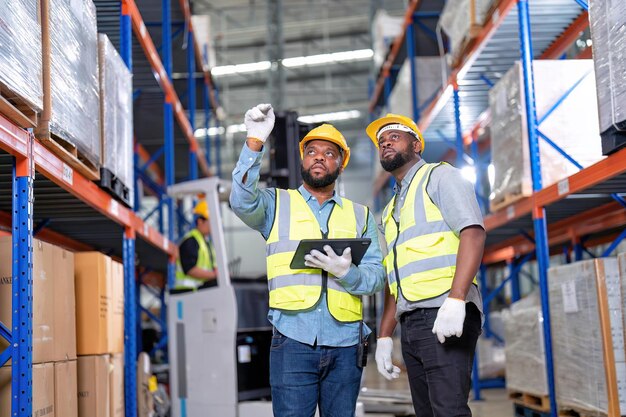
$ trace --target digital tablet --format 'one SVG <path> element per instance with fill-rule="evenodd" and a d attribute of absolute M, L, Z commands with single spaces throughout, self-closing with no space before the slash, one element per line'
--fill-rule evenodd
<path fill-rule="evenodd" d="M 337 255 L 341 256 L 347 247 L 351 247 L 352 263 L 358 266 L 371 242 L 370 238 L 347 238 L 345 239 L 305 239 L 301 240 L 298 246 L 290 264 L 290 269 L 308 269 L 304 262 L 304 256 L 308 254 L 315 249 L 325 254 L 323 247 L 328 244 Z"/>

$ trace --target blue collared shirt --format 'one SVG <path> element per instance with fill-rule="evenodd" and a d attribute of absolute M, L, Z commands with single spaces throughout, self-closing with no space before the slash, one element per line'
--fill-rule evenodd
<path fill-rule="evenodd" d="M 266 240 L 273 225 L 275 211 L 275 188 L 258 189 L 261 161 L 264 151 L 254 152 L 245 143 L 233 173 L 233 182 L 230 197 L 231 208 L 240 219 L 252 229 L 259 231 Z M 351 346 L 358 343 L 359 323 L 341 323 L 334 319 L 327 308 L 326 294 L 324 291 L 317 304 L 307 311 L 295 312 L 287 312 L 271 309 L 268 314 L 268 319 L 279 332 L 288 337 L 309 345 L 338 346 Z M 381 252 L 378 240 L 377 227 L 371 212 L 367 220 L 366 237 L 371 239 L 371 243 L 359 266 L 352 265 L 346 276 L 336 280 L 353 295 L 371 295 L 383 288 L 385 281 Z M 321 204 L 301 185 L 298 189 L 316 217 L 323 233 L 327 232 L 327 221 L 334 205 L 343 203 L 337 194 Z M 364 334 L 370 334 L 370 330 L 364 325 Z"/>

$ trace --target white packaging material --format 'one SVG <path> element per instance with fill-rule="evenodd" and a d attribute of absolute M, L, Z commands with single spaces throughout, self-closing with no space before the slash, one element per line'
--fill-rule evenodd
<path fill-rule="evenodd" d="M 596 76 L 598 109 L 600 121 L 600 131 L 604 132 L 613 127 L 619 130 L 626 130 L 626 2 L 622 0 L 594 0 L 590 2 L 589 16 Z"/>
<path fill-rule="evenodd" d="M 130 190 L 129 201 L 133 202 L 134 174 L 133 169 L 134 165 L 133 158 L 133 108 L 132 75 L 113 45 L 105 34 L 99 34 L 100 95 L 102 155 L 102 166 L 112 172 Z"/>
<path fill-rule="evenodd" d="M 603 158 L 599 133 L 595 98 L 596 94 L 592 60 L 535 60 L 533 64 L 535 91 L 536 112 L 539 122 L 545 117 L 538 129 L 582 166 L 586 167 L 595 163 Z M 492 211 L 514 202 L 517 198 L 532 194 L 532 185 L 523 82 L 521 66 L 518 61 L 489 92 L 489 99 L 492 118 L 491 137 L 492 162 L 495 169 L 495 179 L 490 197 Z M 577 167 L 544 140 L 539 137 L 542 183 L 543 187 L 553 184 L 579 171 Z M 552 108 L 575 84 L 576 86 L 557 108 Z"/>
<path fill-rule="evenodd" d="M 49 2 L 49 28 L 51 53 L 50 84 L 52 99 L 50 126 L 50 131 L 75 146 L 83 156 L 96 166 L 100 164 L 99 91 L 98 62 L 98 49 L 96 8 L 91 0 L 41 0 Z"/>
<path fill-rule="evenodd" d="M 476 35 L 474 31 L 484 25 L 488 13 L 493 3 L 493 0 L 457 0 L 446 2 L 440 18 L 440 25 L 448 37 L 449 41 L 449 54 L 452 62 L 456 60 L 463 51 L 463 47 L 466 39 L 470 39 Z"/>
<path fill-rule="evenodd" d="M 614 357 L 614 368 L 617 375 L 617 388 L 621 414 L 626 416 L 626 356 L 624 352 L 623 302 L 620 286 L 617 258 L 601 258 L 550 268 L 548 273 L 550 313 L 557 403 L 563 408 L 569 407 L 601 413 L 608 413 L 608 396 L 606 370 L 610 365 L 605 360 L 603 352 L 604 346 L 601 329 L 598 291 L 607 292 L 601 295 L 607 298 L 612 350 Z M 598 285 L 598 281 L 603 283 L 604 288 Z"/>
<path fill-rule="evenodd" d="M 0 83 L 12 93 L 25 100 L 33 110 L 41 111 L 43 104 L 42 75 L 41 35 L 41 27 L 38 14 L 38 1 L 32 0 L 13 1 L 9 0 L 0 0 Z M 3 96 L 7 96 L 8 92 L 3 91 Z"/>
<path fill-rule="evenodd" d="M 505 327 L 506 353 L 506 384 L 508 389 L 538 396 L 548 395 L 547 377 L 545 367 L 545 356 L 543 332 L 543 318 L 541 307 L 536 303 L 527 303 L 526 298 L 515 304 L 503 313 Z"/>
<path fill-rule="evenodd" d="M 390 46 L 395 38 L 402 33 L 404 18 L 390 16 L 384 9 L 379 9 L 374 16 L 372 26 L 372 33 L 374 56 L 374 63 L 376 68 L 380 67 L 384 61 Z"/>
<path fill-rule="evenodd" d="M 442 86 L 441 73 L 441 57 L 424 57 L 420 56 L 415 58 L 415 71 L 417 83 L 417 100 L 420 113 L 425 109 Z M 394 87 L 389 97 L 389 112 L 402 114 L 412 116 L 413 112 L 411 84 L 411 76 L 410 63 L 407 59 L 400 70 Z"/>

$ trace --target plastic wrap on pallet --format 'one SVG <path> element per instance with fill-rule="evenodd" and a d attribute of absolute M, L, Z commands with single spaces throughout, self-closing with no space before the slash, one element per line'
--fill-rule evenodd
<path fill-rule="evenodd" d="M 537 116 L 540 121 L 566 93 L 576 85 L 566 98 L 553 110 L 539 126 L 539 130 L 582 166 L 587 167 L 603 158 L 598 128 L 592 60 L 540 60 L 533 63 L 535 87 L 535 99 Z M 492 118 L 491 127 L 491 140 L 492 160 L 495 170 L 495 179 L 490 197 L 492 210 L 514 201 L 516 196 L 526 196 L 532 194 L 532 185 L 528 139 L 525 114 L 525 102 L 521 67 L 518 61 L 489 92 L 489 100 Z M 577 167 L 543 139 L 539 137 L 542 181 L 544 188 L 579 171 Z"/>
<path fill-rule="evenodd" d="M 448 52 L 454 61 L 462 51 L 465 40 L 470 38 L 473 34 L 469 33 L 476 27 L 482 27 L 486 21 L 487 15 L 494 1 L 492 0 L 459 0 L 446 2 L 440 18 L 440 25 L 448 37 L 449 41 L 449 45 Z M 472 23 L 472 15 L 471 11 L 472 5 L 474 8 L 474 20 Z"/>
<path fill-rule="evenodd" d="M 417 100 L 420 113 L 431 103 L 435 95 L 442 86 L 441 69 L 441 57 L 431 57 L 421 56 L 415 58 L 415 70 L 417 82 Z M 411 116 L 413 110 L 411 84 L 411 75 L 410 64 L 407 59 L 402 66 L 398 74 L 395 85 L 389 97 L 389 112 L 403 114 Z"/>
<path fill-rule="evenodd" d="M 0 89 L 4 90 L 6 88 L 12 93 L 24 99 L 34 110 L 41 111 L 43 104 L 42 75 L 41 37 L 41 27 L 38 15 L 38 1 L 32 0 L 26 0 L 17 2 L 9 0 L 0 0 Z M 2 95 L 6 97 L 7 93 L 3 91 Z"/>
<path fill-rule="evenodd" d="M 626 363 L 622 317 L 623 299 L 621 294 L 617 258 L 601 258 L 550 268 L 548 276 L 555 381 L 557 401 L 560 407 L 587 410 L 596 413 L 608 414 L 608 403 L 606 369 L 610 366 L 614 366 L 617 377 L 617 386 L 621 415 L 626 415 Z M 598 290 L 607 292 L 600 295 L 608 299 L 608 312 L 614 358 L 614 365 L 606 362 L 603 353 L 604 344 L 601 329 Z M 606 290 L 601 290 L 597 284 L 598 280 L 604 283 Z"/>
<path fill-rule="evenodd" d="M 102 167 L 111 171 L 130 191 L 129 201 L 133 202 L 134 171 L 133 152 L 133 113 L 132 74 L 106 35 L 99 33 L 99 60 L 101 115 Z"/>
<path fill-rule="evenodd" d="M 485 379 L 503 377 L 505 374 L 505 348 L 504 344 L 492 338 L 487 339 L 483 335 L 478 339 L 477 346 L 478 357 L 479 379 Z"/>
<path fill-rule="evenodd" d="M 51 63 L 51 76 L 52 111 L 50 123 L 50 131 L 76 146 L 80 153 L 96 166 L 100 165 L 101 152 L 99 122 L 99 98 L 98 53 L 96 10 L 92 0 L 75 0 L 69 1 L 49 0 Z"/>
<path fill-rule="evenodd" d="M 604 132 L 613 126 L 618 130 L 626 130 L 626 71 L 623 70 L 626 66 L 626 3 L 622 0 L 595 0 L 590 2 L 589 16 L 596 75 L 598 106 L 600 121 L 600 131 Z"/>
<path fill-rule="evenodd" d="M 539 396 L 548 396 L 547 377 L 545 367 L 545 357 L 543 331 L 543 318 L 541 307 L 536 303 L 527 303 L 526 298 L 515 304 L 503 313 L 506 345 L 505 353 L 506 357 L 506 385 L 509 390 L 518 391 Z M 522 306 L 515 306 L 521 302 Z"/>
<path fill-rule="evenodd" d="M 397 35 L 402 34 L 404 17 L 392 17 L 384 10 L 380 9 L 376 13 L 373 19 L 372 28 L 372 33 L 374 57 L 374 63 L 376 68 L 380 67 L 384 61 L 390 46 Z"/>

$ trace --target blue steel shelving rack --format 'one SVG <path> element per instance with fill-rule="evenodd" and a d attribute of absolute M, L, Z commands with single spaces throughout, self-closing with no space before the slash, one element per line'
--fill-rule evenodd
<path fill-rule="evenodd" d="M 427 136 L 434 133 L 453 149 L 459 167 L 470 161 L 474 166 L 477 176 L 477 193 L 483 212 L 487 213 L 486 199 L 478 188 L 480 175 L 485 174 L 490 154 L 480 155 L 476 132 L 488 123 L 490 116 L 487 110 L 486 94 L 498 72 L 503 74 L 516 58 L 506 56 L 503 61 L 493 62 L 481 57 L 482 52 L 495 53 L 498 45 L 502 54 L 508 56 L 515 46 L 504 32 L 512 33 L 516 23 L 522 69 L 524 94 L 531 100 L 526 100 L 526 127 L 529 134 L 530 158 L 534 196 L 514 204 L 506 209 L 485 216 L 486 229 L 505 235 L 508 239 L 495 237 L 486 251 L 484 262 L 479 272 L 480 285 L 486 315 L 485 336 L 499 338 L 489 328 L 489 304 L 507 284 L 511 285 L 511 300 L 516 301 L 520 299 L 519 279 L 522 266 L 532 258 L 537 261 L 544 319 L 543 328 L 546 357 L 546 366 L 552 415 L 557 416 L 550 326 L 547 275 L 551 247 L 571 239 L 576 261 L 582 259 L 583 250 L 596 257 L 584 248 L 581 236 L 618 229 L 614 233 L 596 239 L 595 244 L 612 242 L 601 256 L 608 256 L 626 236 L 626 203 L 619 193 L 626 193 L 626 151 L 620 151 L 597 164 L 585 169 L 555 145 L 539 131 L 535 107 L 532 62 L 535 56 L 533 48 L 543 51 L 539 58 L 555 59 L 560 57 L 588 26 L 587 3 L 582 0 L 558 1 L 536 1 L 531 8 L 542 2 L 545 8 L 534 16 L 541 26 L 539 40 L 533 43 L 531 17 L 528 0 L 496 0 L 497 7 L 473 47 L 467 52 L 442 89 L 422 114 L 417 108 L 417 96 L 414 63 L 414 21 L 420 0 L 414 0 L 409 4 L 405 18 L 405 33 L 397 38 L 383 67 L 370 104 L 371 118 L 375 117 L 381 105 L 387 105 L 391 87 L 391 73 L 397 66 L 398 49 L 405 43 L 411 66 L 413 116 Z M 542 187 L 538 141 L 540 137 L 582 171 L 552 186 Z M 509 276 L 496 288 L 489 291 L 486 284 L 486 265 L 506 261 Z M 459 85 L 461 81 L 475 88 L 474 92 L 466 89 L 465 96 L 471 96 L 470 102 L 480 101 L 478 105 L 469 104 L 464 106 L 465 114 L 478 121 L 475 125 L 463 126 L 461 119 L 461 98 Z M 601 207 L 564 200 L 567 196 L 585 192 L 606 195 Z M 480 399 L 480 389 L 502 385 L 503 381 L 493 380 L 482 381 L 478 379 L 477 362 L 474 363 L 474 399 Z M 548 112 L 558 107 L 569 91 Z M 589 51 L 582 51 L 581 57 L 590 58 Z M 548 229 L 547 216 L 555 221 Z M 570 261 L 569 248 L 565 248 L 566 260 Z M 513 20 L 515 5 L 517 10 L 517 23 Z M 554 31 L 545 30 L 550 24 L 554 25 Z M 523 230 L 534 230 L 533 236 Z M 552 13 L 553 21 L 545 18 Z M 470 156 L 465 149 L 468 144 L 470 149 Z M 493 71 L 489 66 L 499 66 Z M 551 211 L 546 216 L 546 207 Z M 553 18 L 560 13 L 560 19 Z"/>
<path fill-rule="evenodd" d="M 49 192 L 51 186 L 56 196 L 66 202 L 71 198 L 71 204 L 101 221 L 105 220 L 121 227 L 121 254 L 123 261 L 125 281 L 124 289 L 125 297 L 125 391 L 126 417 L 137 416 L 136 365 L 138 342 L 138 305 L 135 258 L 137 248 L 152 258 L 159 253 L 167 257 L 168 282 L 173 280 L 175 254 L 173 221 L 169 222 L 167 238 L 150 227 L 132 211 L 121 206 L 93 183 L 74 171 L 69 174 L 62 161 L 38 143 L 32 134 L 0 115 L 0 164 L 3 169 L 9 167 L 11 192 L 6 195 L 10 205 L 11 215 L 0 213 L 0 225 L 10 230 L 12 235 L 12 287 L 12 325 L 10 329 L 0 322 L 0 336 L 9 342 L 9 347 L 0 353 L 0 365 L 12 360 L 12 376 L 11 417 L 30 417 L 32 413 L 32 320 L 33 316 L 32 281 L 32 255 L 33 235 L 37 233 L 43 239 L 77 251 L 91 250 L 101 241 L 111 240 L 111 235 L 116 236 L 116 232 L 106 234 L 94 227 L 92 233 L 100 236 L 86 238 L 83 232 L 69 226 L 58 226 L 59 231 L 67 230 L 67 235 L 46 227 L 51 219 L 46 219 L 33 230 L 35 172 L 43 178 L 36 181 Z M 181 6 L 185 8 L 190 50 L 188 58 L 189 84 L 190 120 L 181 116 L 183 111 L 169 79 L 171 72 L 171 43 L 164 41 L 163 54 L 170 62 L 168 72 L 169 90 L 164 87 L 166 91 L 165 109 L 170 109 L 164 121 L 167 133 L 165 142 L 169 149 L 165 150 L 167 185 L 173 183 L 173 118 L 175 113 L 186 136 L 193 135 L 195 98 L 192 86 L 195 62 L 193 37 L 187 0 L 181 0 Z M 134 23 L 142 44 L 146 41 L 145 28 L 133 0 L 116 1 L 119 12 L 119 53 L 128 67 L 132 71 L 132 35 L 131 28 Z M 209 172 L 210 159 L 208 153 L 206 158 L 192 138 L 190 154 L 190 178 L 198 178 L 197 165 L 202 165 L 204 175 Z M 210 83 L 210 75 L 204 72 L 204 101 L 205 127 L 210 124 L 211 104 L 215 107 L 217 91 Z M 169 220 L 173 219 L 173 202 L 165 196 Z M 138 235 L 151 246 L 138 248 L 135 241 Z M 163 0 L 164 19 L 168 13 L 169 2 Z M 140 173 L 150 168 L 150 162 L 135 170 Z M 163 74 L 157 66 L 155 70 L 163 82 Z M 197 153 L 202 154 L 202 160 L 197 160 Z M 53 212 L 58 207 L 45 207 Z M 159 195 L 166 196 L 164 188 Z M 165 323 L 164 314 L 160 320 Z M 9 186 L 3 181 L 1 186 Z"/>

